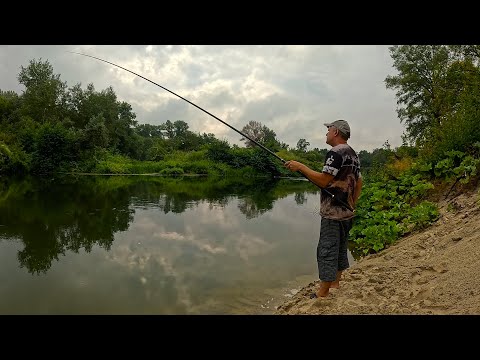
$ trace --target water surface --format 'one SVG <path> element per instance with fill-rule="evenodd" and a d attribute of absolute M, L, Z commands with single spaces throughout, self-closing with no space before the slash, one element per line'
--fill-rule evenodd
<path fill-rule="evenodd" d="M 96 177 L 88 176 L 76 178 L 27 179 L 0 182 L 0 314 L 270 314 L 275 307 L 308 283 L 317 279 L 316 254 L 320 221 L 318 213 L 319 189 L 306 181 L 256 179 L 213 179 L 198 177 L 164 178 L 160 177 L 120 176 Z"/>

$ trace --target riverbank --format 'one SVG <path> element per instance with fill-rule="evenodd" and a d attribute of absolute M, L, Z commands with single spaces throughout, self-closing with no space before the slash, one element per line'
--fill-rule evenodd
<path fill-rule="evenodd" d="M 378 253 L 367 256 L 357 261 L 346 271 L 340 288 L 331 290 L 327 298 L 310 299 L 309 296 L 318 285 L 318 281 L 310 283 L 284 303 L 278 306 L 274 314 L 283 315 L 346 314 L 350 315 L 363 314 L 480 314 L 480 246 L 480 186 L 474 190 L 450 195 L 448 199 L 439 201 L 440 218 L 429 228 L 401 239 L 397 243 Z"/>

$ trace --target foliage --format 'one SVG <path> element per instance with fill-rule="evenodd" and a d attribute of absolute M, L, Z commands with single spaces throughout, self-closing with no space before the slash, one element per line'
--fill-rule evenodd
<path fill-rule="evenodd" d="M 3 127 L 7 124 L 14 123 L 18 116 L 18 109 L 20 106 L 20 97 L 15 92 L 11 91 L 4 91 L 0 90 L 0 123 Z"/>
<path fill-rule="evenodd" d="M 400 237 L 412 231 L 420 230 L 428 226 L 438 219 L 439 214 L 437 206 L 433 203 L 425 199 L 434 187 L 430 180 L 447 182 L 458 181 L 465 184 L 476 179 L 480 168 L 480 142 L 474 144 L 474 148 L 479 150 L 470 155 L 459 151 L 452 151 L 446 152 L 441 160 L 435 163 L 426 163 L 423 159 L 418 159 L 405 170 L 392 171 L 392 166 L 387 166 L 384 172 L 370 178 L 365 184 L 357 206 L 355 222 L 350 234 L 352 240 L 355 244 L 355 250 L 364 254 L 378 251 L 393 243 Z"/>
<path fill-rule="evenodd" d="M 298 140 L 296 147 L 297 150 L 301 152 L 306 152 L 308 147 L 310 144 L 309 142 L 302 138 Z"/>
<path fill-rule="evenodd" d="M 180 175 L 184 174 L 184 173 L 183 169 L 175 167 L 171 168 L 165 168 L 160 171 L 160 174 L 165 175 Z"/>
<path fill-rule="evenodd" d="M 101 115 L 96 116 L 92 116 L 82 131 L 82 148 L 86 149 L 97 148 L 104 148 L 108 146 L 109 140 L 108 131 L 105 125 L 105 118 Z"/>
<path fill-rule="evenodd" d="M 25 173 L 28 168 L 28 158 L 24 152 L 16 146 L 8 146 L 0 141 L 0 175 L 11 174 L 17 173 L 18 174 Z"/>
<path fill-rule="evenodd" d="M 447 151 L 455 151 L 470 152 L 475 151 L 473 143 L 480 141 L 480 126 L 477 125 L 480 123 L 480 73 L 478 69 L 471 69 L 471 73 L 477 74 L 470 77 L 465 88 L 458 97 L 458 103 L 456 106 L 455 111 L 450 113 L 444 117 L 441 127 L 434 129 L 421 153 L 422 157 L 427 161 L 438 161 Z"/>
<path fill-rule="evenodd" d="M 21 70 L 17 77 L 20 84 L 24 85 L 26 89 L 22 97 L 22 101 L 20 107 L 20 111 L 23 115 L 27 115 L 36 121 L 42 123 L 48 121 L 53 122 L 57 122 L 62 120 L 64 109 L 66 84 L 60 80 L 60 75 L 55 75 L 51 64 L 47 61 L 40 60 L 30 60 L 28 67 L 21 66 Z"/>
<path fill-rule="evenodd" d="M 206 150 L 206 157 L 213 161 L 218 161 L 223 162 L 228 164 L 232 162 L 233 158 L 233 154 L 231 152 L 231 148 L 227 141 L 221 141 L 219 140 L 205 146 Z"/>
<path fill-rule="evenodd" d="M 390 53 L 399 74 L 395 76 L 388 76 L 385 80 L 387 88 L 396 89 L 397 103 L 399 107 L 397 111 L 400 121 L 406 123 L 406 139 L 421 145 L 433 128 L 440 123 L 441 118 L 450 108 L 445 108 L 445 99 L 449 86 L 445 72 L 451 60 L 451 55 L 446 46 L 438 45 L 399 45 L 390 47 Z"/>
<path fill-rule="evenodd" d="M 327 152 L 327 149 L 319 150 L 316 148 L 307 152 L 302 152 L 295 150 L 289 150 L 283 149 L 277 152 L 280 157 L 285 160 L 295 160 L 303 163 L 312 169 L 321 172 L 324 164 L 325 156 Z M 284 176 L 302 176 L 298 174 L 296 175 L 290 171 L 286 169 L 282 168 L 281 171 Z"/>
<path fill-rule="evenodd" d="M 280 148 L 280 144 L 276 138 L 275 132 L 264 125 L 257 121 L 249 121 L 247 125 L 242 128 L 242 132 L 246 135 L 251 139 L 259 143 L 273 151 L 278 151 Z M 258 146 L 253 142 L 245 137 L 241 137 L 240 141 L 245 141 L 245 146 L 248 148 L 252 148 Z"/>
<path fill-rule="evenodd" d="M 428 190 L 432 189 L 433 185 L 425 180 L 418 174 L 407 172 L 398 178 L 385 181 L 385 179 L 377 179 L 378 181 L 369 183 L 365 186 L 357 205 L 355 222 L 350 233 L 350 238 L 356 245 L 356 250 L 366 254 L 373 252 L 377 252 L 396 241 L 399 237 L 413 230 L 422 228 L 436 220 L 439 214 L 434 205 L 425 201 L 415 205 L 415 203 L 427 194 Z"/>
<path fill-rule="evenodd" d="M 23 172 L 26 167 L 25 161 L 21 159 L 22 152 L 17 149 L 17 151 L 12 151 L 9 146 L 1 142 L 0 143 L 0 175 L 11 174 L 17 172 Z"/>
<path fill-rule="evenodd" d="M 91 83 L 84 90 L 79 83 L 69 88 L 54 72 L 48 61 L 32 60 L 28 66 L 22 67 L 18 78 L 28 89 L 20 96 L 12 92 L 0 92 L 0 113 L 4 131 L 0 138 L 12 149 L 15 145 L 24 155 L 25 170 L 43 174 L 60 171 L 73 172 L 101 171 L 109 173 L 132 172 L 136 169 L 156 172 L 168 167 L 166 163 L 174 157 L 181 162 L 183 171 L 205 174 L 222 173 L 254 172 L 256 176 L 301 176 L 285 169 L 282 163 L 253 144 L 246 143 L 247 147 L 230 146 L 226 140 L 217 140 L 213 134 L 196 134 L 190 131 L 186 122 L 181 120 L 167 121 L 161 125 L 137 124 L 131 106 L 124 102 L 119 102 L 112 86 L 98 92 Z M 286 159 L 295 159 L 320 172 L 327 150 L 315 148 L 307 151 L 309 144 L 305 139 L 300 139 L 296 149 L 288 150 L 288 146 L 279 142 L 276 138 L 275 132 L 258 122 L 249 122 L 243 130 L 272 151 L 284 152 Z M 118 159 L 112 162 L 103 154 L 120 155 Z M 146 161 L 145 166 L 133 165 L 132 160 Z M 186 161 L 181 154 L 198 154 Z M 216 166 L 207 166 L 202 160 L 213 161 Z M 120 158 L 127 162 L 123 165 L 119 164 Z M 52 144 L 53 148 L 49 152 L 47 144 Z M 192 161 L 199 164 L 185 164 Z"/>
<path fill-rule="evenodd" d="M 435 178 L 447 181 L 455 180 L 457 179 L 462 183 L 466 183 L 476 176 L 480 167 L 480 156 L 477 154 L 469 155 L 463 152 L 454 150 L 445 152 L 443 159 L 437 162 L 427 162 L 421 159 L 418 163 L 414 164 L 414 169 L 420 173 L 422 173 L 431 178 Z M 476 142 L 472 147 L 480 149 L 480 142 Z"/>
<path fill-rule="evenodd" d="M 467 151 L 471 144 L 480 140 L 480 129 L 477 124 L 480 119 L 480 70 L 478 66 L 480 60 L 478 46 L 415 45 L 414 45 L 392 46 L 390 52 L 399 73 L 395 76 L 388 76 L 385 81 L 387 87 L 396 90 L 398 108 L 397 112 L 401 122 L 406 122 L 406 132 L 404 140 L 417 146 L 420 151 L 420 155 L 428 161 L 439 160 L 445 152 L 453 150 Z"/>
<path fill-rule="evenodd" d="M 38 130 L 35 140 L 35 148 L 33 153 L 31 166 L 34 173 L 45 174 L 53 172 L 63 165 L 64 162 L 68 161 L 75 160 L 75 154 L 72 150 L 75 144 L 75 134 L 72 132 L 66 129 L 59 123 L 53 124 L 49 122 L 45 122 Z"/>

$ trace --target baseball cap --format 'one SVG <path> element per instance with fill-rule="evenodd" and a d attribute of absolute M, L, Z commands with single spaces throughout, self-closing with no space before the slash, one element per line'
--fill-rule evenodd
<path fill-rule="evenodd" d="M 334 126 L 336 128 L 345 135 L 346 135 L 348 139 L 350 136 L 350 127 L 347 121 L 343 120 L 336 120 L 331 123 L 325 123 L 324 125 L 328 127 L 330 126 Z"/>

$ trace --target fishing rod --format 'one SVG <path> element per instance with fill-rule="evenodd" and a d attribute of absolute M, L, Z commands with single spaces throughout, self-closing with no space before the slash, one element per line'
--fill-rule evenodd
<path fill-rule="evenodd" d="M 70 53 L 84 56 L 92 58 L 104 62 L 122 69 L 135 75 L 163 89 L 187 102 L 202 111 L 206 113 L 230 128 L 249 140 L 278 159 L 284 164 L 287 162 L 285 160 L 264 146 L 237 129 L 227 123 L 216 116 L 185 98 L 168 89 L 145 77 L 125 68 L 121 66 L 103 59 L 90 55 L 78 52 L 68 51 Z M 318 187 L 333 198 L 336 196 L 330 192 L 326 189 L 319 186 L 312 181 L 303 173 L 298 171 L 302 176 L 312 183 Z M 335 199 L 343 206 L 354 213 L 356 211 L 340 199 Z"/>

